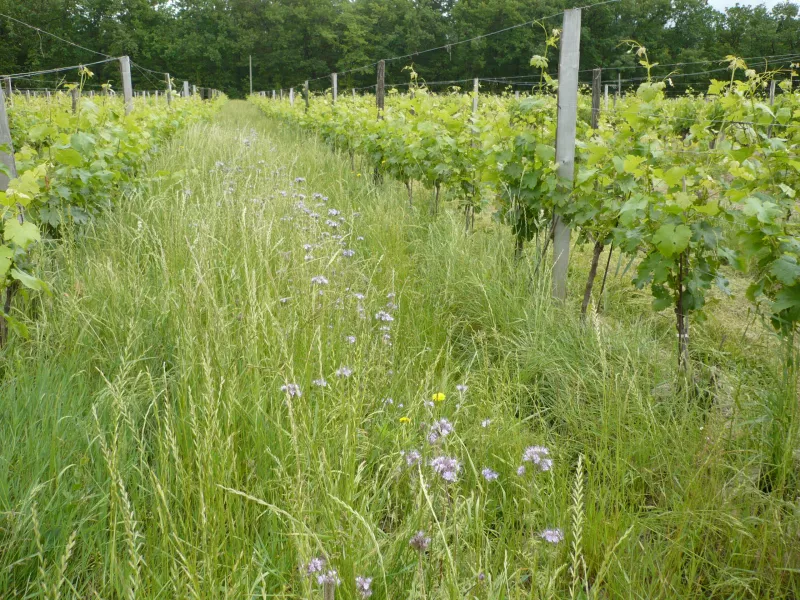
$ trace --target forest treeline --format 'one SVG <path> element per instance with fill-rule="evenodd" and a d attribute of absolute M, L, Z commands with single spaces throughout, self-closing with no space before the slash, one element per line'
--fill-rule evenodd
<path fill-rule="evenodd" d="M 114 56 L 129 54 L 136 64 L 157 71 L 169 71 L 177 78 L 240 96 L 248 90 L 248 57 L 252 55 L 255 90 L 284 88 L 334 72 L 342 72 L 385 58 L 449 44 L 536 19 L 543 21 L 485 38 L 387 64 L 387 83 L 408 82 L 404 67 L 411 65 L 427 81 L 457 80 L 474 77 L 517 77 L 532 74 L 531 55 L 544 53 L 545 30 L 561 26 L 561 17 L 551 18 L 566 8 L 587 3 L 556 0 L 77 0 L 0 0 L 1 12 L 89 48 Z M 621 41 L 632 38 L 647 46 L 650 60 L 665 64 L 717 60 L 729 54 L 745 57 L 782 56 L 769 61 L 769 68 L 789 65 L 789 55 L 800 54 L 800 20 L 797 3 L 785 2 L 772 8 L 736 6 L 719 13 L 703 0 L 623 0 L 584 11 L 580 68 L 605 67 L 615 79 L 615 68 L 635 65 L 638 60 Z M 0 16 L 0 73 L 16 73 L 89 62 L 102 58 L 25 27 Z M 723 64 L 696 64 L 678 68 L 685 73 L 702 72 L 696 76 L 678 79 L 684 85 L 726 75 L 712 72 Z M 374 83 L 374 67 L 341 76 L 340 87 L 365 86 Z M 92 86 L 108 81 L 118 87 L 119 75 L 114 64 L 96 66 Z M 151 89 L 163 83 L 158 75 L 133 67 L 134 85 Z M 53 75 L 17 81 L 18 87 L 51 87 L 59 81 Z M 627 68 L 621 72 L 626 79 L 643 75 L 645 71 Z M 312 83 L 312 89 L 322 89 L 330 84 L 325 79 Z M 555 72 L 558 57 L 551 50 L 550 71 Z M 764 60 L 751 60 L 751 67 L 764 68 Z M 653 72 L 667 76 L 671 66 Z"/>

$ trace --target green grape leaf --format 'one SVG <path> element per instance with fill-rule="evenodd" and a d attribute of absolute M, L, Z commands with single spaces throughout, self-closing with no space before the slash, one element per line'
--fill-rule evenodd
<path fill-rule="evenodd" d="M 687 248 L 691 237 L 691 229 L 685 225 L 664 224 L 657 230 L 652 239 L 652 243 L 654 244 L 661 254 L 668 258 L 680 253 Z"/>
<path fill-rule="evenodd" d="M 54 156 L 56 161 L 63 164 L 74 167 L 80 167 L 83 163 L 83 159 L 80 153 L 73 148 L 62 149 L 56 150 Z"/>
<path fill-rule="evenodd" d="M 4 221 L 4 239 L 14 243 L 24 249 L 28 247 L 31 243 L 40 241 L 41 237 L 38 228 L 33 222 L 27 221 L 20 224 L 16 218 L 12 218 Z"/>
<path fill-rule="evenodd" d="M 17 269 L 12 269 L 11 274 L 12 278 L 18 281 L 27 288 L 32 290 L 49 292 L 49 289 L 45 282 L 36 277 Z"/>
<path fill-rule="evenodd" d="M 794 285 L 800 278 L 800 265 L 798 265 L 796 257 L 790 255 L 784 254 L 775 261 L 769 266 L 769 273 L 778 279 L 782 283 L 786 285 Z"/>

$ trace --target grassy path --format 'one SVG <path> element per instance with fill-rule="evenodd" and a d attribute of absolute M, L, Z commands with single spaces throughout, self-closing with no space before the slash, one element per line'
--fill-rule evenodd
<path fill-rule="evenodd" d="M 64 244 L 51 263 L 56 293 L 43 301 L 32 340 L 7 349 L 0 387 L 0 598 L 322 598 L 320 586 L 299 567 L 323 556 L 342 581 L 336 598 L 356 598 L 355 577 L 372 577 L 373 598 L 578 598 L 582 587 L 598 598 L 797 598 L 799 511 L 758 491 L 752 476 L 754 445 L 721 408 L 707 416 L 681 396 L 653 392 L 671 376 L 671 322 L 619 307 L 614 318 L 581 327 L 570 310 L 555 308 L 524 265 L 514 265 L 510 240 L 498 228 L 486 227 L 465 238 L 458 215 L 431 220 L 406 206 L 405 190 L 388 184 L 377 188 L 316 140 L 269 122 L 248 104 L 231 101 L 213 123 L 196 126 L 176 139 L 150 169 L 176 175 L 148 182 L 80 243 Z M 746 346 L 732 349 L 720 364 L 726 402 L 744 412 L 767 388 L 764 362 L 749 366 Z M 420 530 L 431 542 L 420 554 L 408 542 Z M 722 329 L 707 330 L 709 356 Z"/>

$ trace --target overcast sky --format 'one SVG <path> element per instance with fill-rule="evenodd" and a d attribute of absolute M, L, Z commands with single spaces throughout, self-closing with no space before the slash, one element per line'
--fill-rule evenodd
<path fill-rule="evenodd" d="M 759 4 L 764 4 L 769 9 L 778 4 L 780 0 L 765 0 L 761 1 L 751 0 L 739 0 L 738 4 L 743 5 L 755 6 Z M 709 4 L 718 10 L 722 11 L 726 8 L 734 5 L 738 2 L 735 0 L 709 0 Z"/>

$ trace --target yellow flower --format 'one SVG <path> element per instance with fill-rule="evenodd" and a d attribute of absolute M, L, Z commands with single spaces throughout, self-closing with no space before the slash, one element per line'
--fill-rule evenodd
<path fill-rule="evenodd" d="M 361 177 L 361 174 L 359 173 L 355 176 L 360 177 Z"/>
<path fill-rule="evenodd" d="M 437 402 L 441 402 L 445 400 L 445 394 L 441 392 L 438 392 L 434 394 L 433 393 L 432 400 Z"/>
<path fill-rule="evenodd" d="M 406 416 L 399 418 L 400 423 L 410 423 L 411 419 L 408 417 L 404 417 Z"/>

